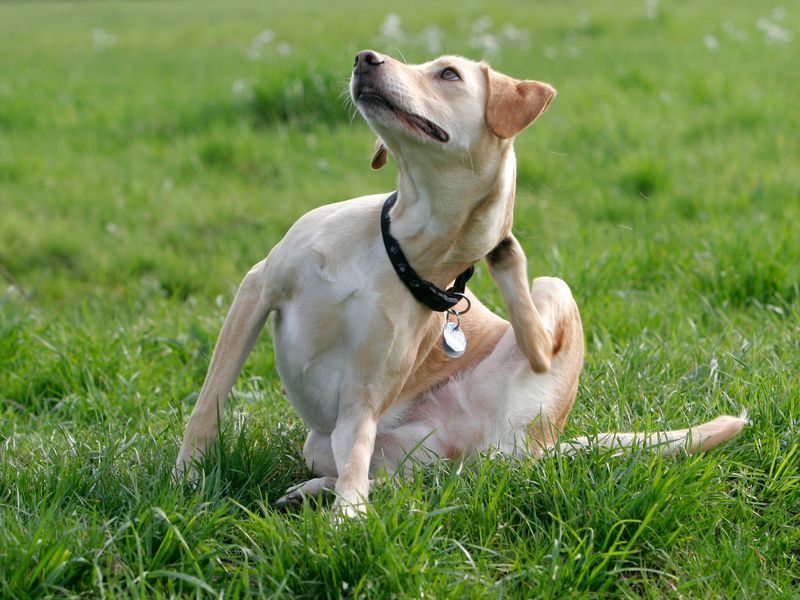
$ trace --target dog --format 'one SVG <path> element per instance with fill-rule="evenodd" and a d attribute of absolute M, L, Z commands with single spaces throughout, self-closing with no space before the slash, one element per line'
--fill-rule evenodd
<path fill-rule="evenodd" d="M 334 513 L 345 516 L 365 511 L 371 480 L 378 472 L 407 472 L 413 464 L 464 457 L 483 451 L 539 453 L 555 444 L 575 399 L 584 356 L 583 332 L 579 311 L 567 283 L 554 277 L 538 277 L 529 288 L 525 253 L 512 232 L 516 169 L 513 139 L 543 113 L 557 92 L 548 83 L 510 78 L 481 63 L 450 55 L 419 65 L 409 65 L 368 49 L 357 54 L 349 88 L 356 107 L 379 137 L 372 167 L 381 168 L 391 155 L 399 169 L 397 192 L 366 196 L 316 208 L 299 219 L 270 253 L 247 273 L 238 290 L 215 347 L 206 378 L 186 428 L 175 469 L 176 477 L 197 477 L 198 459 L 216 434 L 225 399 L 270 313 L 276 366 L 288 398 L 310 429 L 304 448 L 305 459 L 315 478 L 289 490 L 280 502 L 295 502 L 328 490 L 335 490 Z M 707 450 L 737 434 L 746 422 L 742 419 L 726 415 L 693 428 L 642 435 L 630 433 L 601 434 L 595 441 L 581 438 L 566 445 L 572 449 L 593 443 L 608 447 L 651 446 L 665 452 Z M 471 266 L 484 259 L 509 313 L 508 321 L 492 313 L 463 285 Z"/>

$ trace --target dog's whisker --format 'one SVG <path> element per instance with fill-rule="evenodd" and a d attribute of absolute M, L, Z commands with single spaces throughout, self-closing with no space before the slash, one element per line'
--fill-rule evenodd
<path fill-rule="evenodd" d="M 345 95 L 350 96 L 350 81 L 348 80 L 344 80 L 340 82 L 341 88 L 342 88 L 340 93 L 339 94 L 340 97 Z"/>
<path fill-rule="evenodd" d="M 466 169 L 471 170 L 469 171 L 474 171 L 475 167 L 471 151 L 468 149 L 461 154 L 462 166 Z M 467 165 L 467 160 L 469 161 L 469 165 Z"/>

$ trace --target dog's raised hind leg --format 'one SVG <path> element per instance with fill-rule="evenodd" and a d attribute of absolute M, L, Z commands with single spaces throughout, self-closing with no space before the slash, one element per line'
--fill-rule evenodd
<path fill-rule="evenodd" d="M 521 245 L 510 233 L 486 257 L 490 272 L 498 286 L 508 310 L 509 317 L 519 349 L 528 360 L 533 371 L 539 373 L 549 370 L 553 352 L 553 332 L 548 330 L 529 293 L 527 273 L 527 261 Z"/>
<path fill-rule="evenodd" d="M 218 422 L 223 413 L 225 401 L 271 310 L 271 301 L 267 284 L 267 258 L 252 268 L 241 283 L 217 341 L 205 380 L 187 425 L 173 474 L 176 480 L 185 475 L 190 479 L 197 478 L 196 462 L 202 455 L 208 442 L 217 436 Z"/>

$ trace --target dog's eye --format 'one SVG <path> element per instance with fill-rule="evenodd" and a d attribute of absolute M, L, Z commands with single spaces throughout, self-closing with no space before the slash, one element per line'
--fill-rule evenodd
<path fill-rule="evenodd" d="M 455 69 L 448 67 L 443 70 L 440 74 L 440 78 L 450 81 L 456 81 L 461 80 L 459 73 Z"/>

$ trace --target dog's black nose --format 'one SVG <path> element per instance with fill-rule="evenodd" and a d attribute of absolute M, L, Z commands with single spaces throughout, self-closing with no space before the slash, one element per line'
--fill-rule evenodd
<path fill-rule="evenodd" d="M 372 70 L 381 65 L 385 62 L 380 55 L 370 50 L 367 50 L 360 52 L 356 55 L 354 63 L 354 72 L 358 74 L 363 74 Z"/>

